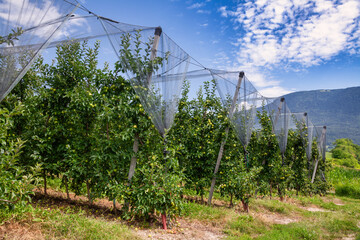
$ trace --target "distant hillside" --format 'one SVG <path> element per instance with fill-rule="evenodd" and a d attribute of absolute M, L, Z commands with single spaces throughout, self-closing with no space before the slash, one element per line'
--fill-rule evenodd
<path fill-rule="evenodd" d="M 338 138 L 351 138 L 355 144 L 360 144 L 360 87 L 352 87 L 352 88 L 329 90 L 323 90 L 305 91 L 292 93 L 284 96 L 291 112 L 307 112 L 314 125 L 327 125 L 327 144 L 331 144 Z"/>

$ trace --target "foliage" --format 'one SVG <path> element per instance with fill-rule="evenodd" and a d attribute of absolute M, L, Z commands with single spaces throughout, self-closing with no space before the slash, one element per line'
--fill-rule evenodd
<path fill-rule="evenodd" d="M 283 165 L 277 139 L 273 132 L 270 118 L 263 105 L 262 110 L 257 112 L 257 116 L 260 121 L 261 129 L 253 133 L 248 149 L 251 166 L 261 168 L 257 178 L 258 185 L 260 186 L 259 193 L 263 195 L 272 194 L 272 191 L 277 188 L 278 193 L 281 199 L 285 196 L 285 190 L 288 182 L 292 180 L 290 171 L 288 164 Z M 286 156 L 285 161 L 288 159 Z"/>
<path fill-rule="evenodd" d="M 334 186 L 335 190 L 335 194 L 340 196 L 344 196 L 356 198 L 360 199 L 360 172 L 359 170 L 341 167 L 335 166 L 329 173 L 329 181 L 331 181 Z"/>
<path fill-rule="evenodd" d="M 212 176 L 215 166 L 215 162 L 220 147 L 220 143 L 223 137 L 224 127 L 223 120 L 226 116 L 221 106 L 220 100 L 216 95 L 215 83 L 205 82 L 203 87 L 200 88 L 195 99 L 190 100 L 188 95 L 190 86 L 189 82 L 184 85 L 182 97 L 179 104 L 179 111 L 176 116 L 174 126 L 169 133 L 169 137 L 172 141 L 180 146 L 180 150 L 176 153 L 180 161 L 181 168 L 183 168 L 185 176 L 185 188 L 194 189 L 202 198 L 205 193 L 205 189 L 209 187 L 211 182 Z M 226 155 L 224 158 L 228 158 Z"/>
<path fill-rule="evenodd" d="M 244 211 L 249 212 L 248 206 L 251 198 L 254 197 L 257 188 L 257 184 L 256 180 L 258 177 L 258 175 L 262 169 L 260 168 L 254 167 L 250 169 L 244 169 L 244 165 L 242 164 L 242 168 L 241 170 L 241 164 L 239 164 L 240 167 L 234 166 L 229 172 L 228 177 L 224 183 L 220 185 L 221 192 L 229 194 L 242 202 Z"/>
<path fill-rule="evenodd" d="M 360 146 L 353 143 L 352 139 L 347 139 L 343 138 L 341 139 L 337 139 L 334 143 L 335 146 L 331 151 L 334 163 L 347 167 L 360 169 Z"/>
<path fill-rule="evenodd" d="M 153 214 L 166 214 L 168 217 L 173 218 L 181 213 L 182 207 L 182 203 L 180 195 L 182 188 L 179 183 L 182 181 L 181 172 L 179 168 L 178 160 L 174 157 L 176 149 L 172 148 L 170 143 L 164 145 L 157 131 L 153 129 L 152 133 L 151 142 L 147 141 L 142 147 L 138 155 L 139 157 L 138 169 L 132 181 L 127 193 L 127 200 L 131 206 L 130 212 L 132 216 L 144 217 L 147 219 L 153 217 Z"/>
<path fill-rule="evenodd" d="M 264 196 L 277 193 L 281 200 L 294 189 L 304 194 L 324 194 L 330 185 L 322 179 L 320 174 L 316 174 L 315 183 L 311 184 L 311 175 L 314 163 L 319 157 L 314 140 L 312 161 L 308 161 L 305 155 L 306 135 L 306 128 L 301 127 L 296 131 L 289 131 L 288 146 L 285 154 L 282 158 L 269 116 L 264 107 L 257 115 L 260 120 L 261 128 L 253 132 L 250 143 L 245 151 L 228 120 L 228 109 L 224 107 L 216 93 L 215 81 L 207 82 L 199 89 L 195 98 L 189 96 L 190 83 L 184 85 L 174 126 L 165 134 L 160 135 L 142 105 L 143 100 L 132 87 L 130 80 L 125 78 L 123 73 L 131 71 L 138 81 L 144 81 L 149 73 L 161 67 L 163 59 L 158 57 L 150 60 L 151 40 L 144 49 L 140 49 L 140 32 L 136 32 L 134 47 L 128 34 L 123 37 L 119 60 L 113 67 L 106 64 L 99 69 L 98 59 L 100 43 L 96 41 L 92 47 L 86 42 L 71 42 L 57 47 L 55 60 L 50 64 L 46 64 L 41 57 L 2 104 L 9 112 L 16 108 L 16 103 L 20 102 L 24 105 L 21 114 L 11 116 L 12 123 L 7 130 L 13 137 L 5 139 L 6 146 L 12 146 L 10 142 L 19 137 L 26 142 L 20 153 L 14 144 L 14 152 L 18 151 L 16 156 L 19 160 L 12 165 L 30 169 L 41 164 L 44 182 L 51 177 L 60 178 L 67 191 L 71 190 L 78 194 L 87 194 L 90 204 L 95 197 L 104 197 L 116 201 L 124 201 L 123 214 L 126 219 L 138 218 L 149 219 L 161 214 L 173 218 L 181 214 L 184 204 L 181 198 L 185 189 L 192 190 L 203 199 L 210 185 L 221 143 L 225 137 L 225 129 L 230 126 L 217 179 L 216 192 L 224 197 L 241 201 L 247 211 L 250 200 L 257 195 Z M 131 161 L 135 156 L 137 160 L 133 178 L 129 182 L 128 175 Z M 326 173 L 328 166 L 321 161 L 318 169 Z M 138 139 L 139 147 L 137 153 L 133 148 Z"/>
<path fill-rule="evenodd" d="M 23 167 L 18 165 L 18 159 L 24 143 L 21 139 L 17 138 L 13 135 L 9 135 L 9 128 L 11 128 L 13 124 L 12 117 L 18 114 L 21 114 L 22 106 L 18 105 L 11 113 L 6 109 L 0 108 L 0 155 L 1 153 L 0 162 L 0 210 L 7 207 L 11 209 L 18 207 L 23 207 L 30 198 L 31 193 L 32 195 L 33 183 L 36 183 L 37 178 L 33 176 L 39 168 L 31 168 L 26 171 Z"/>
<path fill-rule="evenodd" d="M 16 30 L 12 29 L 12 32 L 6 36 L 0 36 L 0 44 L 7 43 L 5 44 L 12 45 L 13 47 L 14 43 L 14 40 L 18 40 L 18 37 L 25 31 L 20 27 L 19 26 Z"/>

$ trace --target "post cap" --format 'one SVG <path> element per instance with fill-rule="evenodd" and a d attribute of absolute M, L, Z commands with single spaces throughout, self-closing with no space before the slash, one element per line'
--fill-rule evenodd
<path fill-rule="evenodd" d="M 156 27 L 155 30 L 155 35 L 160 36 L 162 32 L 162 28 L 159 26 L 160 27 Z"/>
<path fill-rule="evenodd" d="M 322 127 L 325 129 L 328 127 L 324 126 Z"/>
<path fill-rule="evenodd" d="M 244 71 L 242 71 L 239 73 L 239 77 L 243 78 L 244 76 Z"/>
<path fill-rule="evenodd" d="M 283 102 L 285 101 L 285 98 L 283 97 L 282 96 L 280 101 Z"/>
<path fill-rule="evenodd" d="M 304 116 L 307 116 L 307 112 L 306 113 L 305 111 Z"/>

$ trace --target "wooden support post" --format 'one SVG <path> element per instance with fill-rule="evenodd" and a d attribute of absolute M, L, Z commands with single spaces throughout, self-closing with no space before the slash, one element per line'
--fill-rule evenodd
<path fill-rule="evenodd" d="M 282 97 L 279 104 L 277 113 L 276 114 L 275 119 L 273 125 L 273 130 L 274 134 L 275 132 L 274 126 L 276 125 L 281 114 L 282 108 L 285 101 L 285 99 L 286 98 Z"/>
<path fill-rule="evenodd" d="M 312 177 L 311 182 L 312 183 L 314 183 L 316 173 L 319 160 L 317 157 L 315 164 Z"/>
<path fill-rule="evenodd" d="M 275 134 L 275 128 L 279 119 L 279 117 L 280 117 L 283 106 L 285 103 L 285 99 L 283 96 L 280 100 L 279 107 L 278 105 L 278 110 L 275 117 L 272 128 L 273 133 Z M 282 167 L 284 164 L 284 154 L 285 153 L 281 152 L 282 163 Z M 279 145 L 281 144 L 279 140 Z M 285 125 L 285 122 L 284 123 Z"/>
<path fill-rule="evenodd" d="M 327 127 L 325 126 L 323 126 L 322 134 L 321 138 L 322 137 L 321 142 L 323 146 L 322 147 L 322 157 L 324 162 L 325 162 L 326 156 L 326 135 Z"/>
<path fill-rule="evenodd" d="M 209 205 L 211 205 L 212 198 L 216 181 L 216 176 L 219 169 L 221 160 L 223 155 L 224 147 L 225 146 L 228 135 L 229 129 L 230 127 L 228 126 L 225 130 L 225 135 L 224 139 L 221 144 L 214 172 L 214 175 L 211 184 L 211 188 L 209 193 L 208 204 Z M 242 70 L 239 74 L 238 82 L 236 88 L 232 103 L 230 108 L 229 115 L 229 119 L 231 119 L 233 115 L 238 97 L 240 89 L 241 84 L 244 76 L 244 72 Z"/>
<path fill-rule="evenodd" d="M 325 142 L 326 130 L 326 126 L 324 126 L 322 132 L 320 139 L 319 144 L 323 144 L 324 140 Z M 317 170 L 319 159 L 317 159 L 315 165 L 313 172 L 311 183 L 314 183 L 315 177 Z M 320 154 L 325 155 L 323 153 L 324 151 L 323 149 L 323 152 Z"/>
<path fill-rule="evenodd" d="M 161 34 L 162 34 L 162 29 L 161 27 L 157 27 L 155 30 L 153 46 L 152 47 L 150 58 L 150 61 L 153 61 L 157 55 L 157 51 Z M 147 79 L 148 88 L 150 88 L 151 84 L 152 76 L 152 68 L 148 74 Z"/>
<path fill-rule="evenodd" d="M 137 160 L 136 155 L 138 151 L 139 143 L 139 135 L 137 134 L 136 133 L 133 145 L 133 148 L 134 154 L 131 159 L 130 167 L 128 177 L 129 185 L 130 183 L 135 171 Z M 157 49 L 159 44 L 160 37 L 162 32 L 162 28 L 161 27 L 157 27 L 155 30 L 153 46 L 151 51 L 150 60 L 151 61 L 155 59 L 157 53 Z M 151 83 L 152 70 L 148 73 L 147 80 L 147 84 L 148 88 L 150 87 Z"/>
<path fill-rule="evenodd" d="M 131 159 L 130 167 L 129 171 L 128 178 L 129 183 L 131 183 L 131 180 L 134 174 L 137 162 L 137 158 L 136 155 L 138 151 L 139 143 L 139 138 L 138 134 L 135 134 L 135 137 L 133 145 L 133 150 L 134 154 Z"/>

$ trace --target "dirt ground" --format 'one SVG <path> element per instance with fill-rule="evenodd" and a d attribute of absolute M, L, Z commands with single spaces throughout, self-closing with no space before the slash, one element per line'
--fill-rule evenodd
<path fill-rule="evenodd" d="M 121 222 L 127 225 L 143 239 L 175 240 L 186 239 L 212 240 L 221 239 L 225 237 L 222 231 L 221 223 L 217 225 L 209 224 L 194 220 L 189 220 L 185 218 L 178 218 L 176 222 L 171 224 L 171 229 L 165 230 L 161 229 L 160 219 L 155 220 L 150 226 L 150 228 L 143 229 L 139 223 L 135 221 L 129 222 Z M 99 217 L 106 219 L 110 221 L 114 220 L 119 221 L 119 217 L 121 212 L 121 205 L 116 202 L 116 207 L 117 211 L 114 211 L 114 207 L 113 202 L 105 199 L 95 199 L 92 206 L 90 205 L 87 198 L 70 193 L 70 199 L 68 199 L 65 193 L 48 188 L 47 195 L 44 195 L 43 190 L 35 189 L 35 194 L 32 205 L 46 208 L 57 209 L 72 208 L 75 212 L 79 209 L 85 212 L 88 216 Z M 42 240 L 46 238 L 41 231 L 41 223 L 13 222 L 6 222 L 0 226 L 0 240 L 5 239 L 23 239 L 27 240 L 38 239 Z M 253 217 L 257 218 L 266 223 L 273 224 L 286 224 L 301 221 L 301 215 L 292 215 L 290 216 L 274 212 L 271 212 L 264 209 L 264 211 L 250 212 Z M 313 212 L 327 212 L 329 211 L 313 205 L 305 207 L 291 199 L 287 199 L 286 202 L 290 202 L 305 210 Z M 217 206 L 227 207 L 228 203 L 216 199 L 213 204 Z M 338 205 L 345 205 L 340 199 L 334 199 L 332 202 Z M 356 239 L 351 234 L 342 239 L 347 240 Z M 199 199 L 192 199 L 188 196 L 186 200 L 199 202 Z"/>
<path fill-rule="evenodd" d="M 31 224 L 24 222 L 19 223 L 17 222 L 6 222 L 2 225 L 0 225 L 0 239 L 23 240 L 40 240 L 45 239 L 41 231 L 40 226 L 32 223 Z"/>

